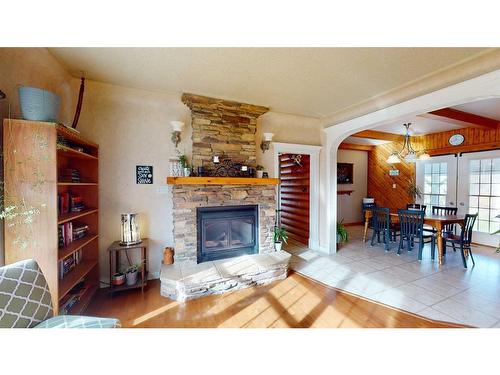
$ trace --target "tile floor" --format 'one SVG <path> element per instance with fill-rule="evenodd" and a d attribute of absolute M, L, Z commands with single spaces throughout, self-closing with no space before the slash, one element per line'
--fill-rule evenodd
<path fill-rule="evenodd" d="M 301 245 L 291 243 L 285 249 L 292 254 L 290 267 L 297 272 L 328 285 L 373 300 L 414 313 L 437 320 L 459 323 L 477 327 L 500 327 L 500 254 L 495 254 L 491 247 L 473 246 L 473 252 L 476 263 L 475 268 L 469 259 L 469 269 L 463 268 L 460 254 L 448 248 L 445 264 L 441 266 L 430 258 L 430 248 L 426 244 L 422 262 L 417 261 L 417 251 L 408 252 L 404 251 L 399 257 L 396 253 L 395 243 L 387 253 L 381 245 L 370 246 L 369 242 L 362 243 L 362 226 L 348 227 L 350 235 L 350 242 L 343 246 L 337 254 L 325 255 Z"/>

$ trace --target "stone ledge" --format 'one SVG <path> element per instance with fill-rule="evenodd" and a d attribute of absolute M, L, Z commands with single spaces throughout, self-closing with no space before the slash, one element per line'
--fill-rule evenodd
<path fill-rule="evenodd" d="M 160 278 L 161 284 L 161 295 L 177 301 L 184 301 L 209 295 L 222 293 L 258 285 L 264 285 L 287 277 L 288 266 L 291 255 L 283 251 L 267 254 L 246 255 L 239 257 L 197 264 L 183 263 L 176 263 L 172 265 L 162 265 Z"/>

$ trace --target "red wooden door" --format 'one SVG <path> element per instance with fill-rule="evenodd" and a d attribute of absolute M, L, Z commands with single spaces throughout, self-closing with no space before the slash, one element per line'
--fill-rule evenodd
<path fill-rule="evenodd" d="M 281 225 L 287 232 L 290 238 L 308 246 L 309 236 L 309 212 L 310 170 L 310 155 L 284 154 L 279 154 L 280 168 L 280 198 L 281 218 Z"/>

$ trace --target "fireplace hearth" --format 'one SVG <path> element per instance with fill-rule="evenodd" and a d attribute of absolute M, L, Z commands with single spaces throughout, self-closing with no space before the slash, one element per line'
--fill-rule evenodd
<path fill-rule="evenodd" d="M 259 238 L 258 234 L 259 224 L 258 205 L 240 205 L 238 206 L 231 206 L 203 207 L 197 209 L 197 243 L 198 247 L 197 258 L 197 263 L 215 260 L 230 258 L 242 255 L 258 254 L 259 250 Z"/>

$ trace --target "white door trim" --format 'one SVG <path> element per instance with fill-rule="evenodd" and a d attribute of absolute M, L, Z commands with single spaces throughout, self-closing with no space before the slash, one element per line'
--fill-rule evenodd
<path fill-rule="evenodd" d="M 274 176 L 279 177 L 279 161 L 278 157 L 280 153 L 284 153 L 305 154 L 310 156 L 310 194 L 309 198 L 310 202 L 309 221 L 309 248 L 316 250 L 320 250 L 319 239 L 319 175 L 320 171 L 319 164 L 319 157 L 322 146 L 296 144 L 272 142 L 274 170 Z"/>
<path fill-rule="evenodd" d="M 336 181 L 336 164 L 338 147 L 343 140 L 354 133 L 375 127 L 391 121 L 403 121 L 407 118 L 438 109 L 490 98 L 500 98 L 500 69 L 492 72 L 432 92 L 373 112 L 338 124 L 330 123 L 325 124 L 326 142 L 326 175 L 324 180 L 325 203 L 322 207 L 320 224 L 321 232 L 322 247 L 326 247 L 330 253 L 336 252 L 336 227 L 337 219 L 336 214 L 337 210 L 336 203 L 337 190 Z"/>

